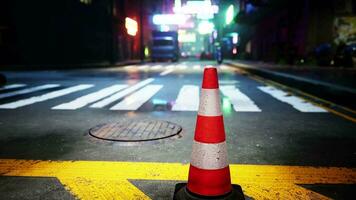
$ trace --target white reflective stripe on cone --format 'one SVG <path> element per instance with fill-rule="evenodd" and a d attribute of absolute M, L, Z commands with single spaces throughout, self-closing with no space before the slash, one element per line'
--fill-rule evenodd
<path fill-rule="evenodd" d="M 192 149 L 191 164 L 192 165 L 198 168 L 203 169 L 211 170 L 224 168 L 228 166 L 227 153 L 226 142 L 218 143 L 203 143 L 195 141 L 194 141 Z"/>
<path fill-rule="evenodd" d="M 211 65 L 208 65 L 203 68 L 217 68 Z"/>
<path fill-rule="evenodd" d="M 217 89 L 202 89 L 200 98 L 199 109 L 198 114 L 202 116 L 220 116 L 222 115 L 220 103 L 219 90 Z"/>

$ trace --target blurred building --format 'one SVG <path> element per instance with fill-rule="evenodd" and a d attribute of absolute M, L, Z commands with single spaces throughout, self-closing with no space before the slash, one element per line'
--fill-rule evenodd
<path fill-rule="evenodd" d="M 99 63 L 114 63 L 118 61 L 122 61 L 136 59 L 143 59 L 145 46 L 147 46 L 151 32 L 149 15 L 155 12 L 160 12 L 168 7 L 167 5 L 173 1 L 161 0 L 156 1 L 142 0 L 54 0 L 50 1 L 42 0 L 33 1 L 11 0 L 2 0 L 0 3 L 0 64 L 76 64 Z"/>
<path fill-rule="evenodd" d="M 356 42 L 355 1 L 349 0 L 295 0 L 291 1 L 277 0 L 239 0 L 239 12 L 236 17 L 237 27 L 241 39 L 239 45 L 241 59 L 242 58 L 269 61 L 292 64 L 299 60 L 310 57 L 314 54 L 317 48 L 328 49 L 326 53 L 331 55 L 340 43 L 352 43 Z"/>

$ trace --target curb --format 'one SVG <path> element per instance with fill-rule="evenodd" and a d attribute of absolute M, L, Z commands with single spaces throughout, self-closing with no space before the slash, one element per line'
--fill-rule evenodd
<path fill-rule="evenodd" d="M 335 85 L 329 83 L 318 81 L 313 80 L 298 76 L 294 76 L 289 74 L 263 69 L 251 66 L 247 66 L 243 64 L 239 64 L 231 62 L 224 62 L 228 65 L 242 69 L 248 72 L 262 77 L 268 79 L 278 82 L 291 87 L 299 89 L 306 92 L 325 99 L 338 104 L 355 109 L 356 109 L 356 106 L 354 102 L 356 102 L 356 90 L 351 88 Z"/>

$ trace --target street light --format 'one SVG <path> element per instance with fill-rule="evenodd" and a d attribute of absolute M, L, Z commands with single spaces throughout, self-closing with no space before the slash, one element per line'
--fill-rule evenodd
<path fill-rule="evenodd" d="M 231 23 L 233 21 L 234 15 L 234 6 L 232 5 L 230 5 L 227 10 L 226 13 L 226 23 L 227 25 Z"/>
<path fill-rule="evenodd" d="M 127 33 L 132 36 L 135 36 L 138 30 L 138 23 L 134 20 L 130 18 L 126 17 L 125 20 L 125 28 L 127 29 Z"/>
<path fill-rule="evenodd" d="M 209 34 L 213 32 L 214 30 L 214 24 L 212 22 L 206 21 L 201 21 L 198 26 L 198 32 L 203 35 L 205 34 Z"/>

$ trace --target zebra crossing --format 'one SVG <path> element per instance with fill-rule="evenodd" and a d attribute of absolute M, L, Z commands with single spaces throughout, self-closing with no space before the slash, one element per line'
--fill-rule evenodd
<path fill-rule="evenodd" d="M 47 84 L 35 86 L 29 86 L 25 84 L 11 84 L 0 88 L 0 110 L 5 109 L 15 109 L 20 108 L 62 97 L 80 92 L 85 93 L 84 95 L 68 101 L 68 97 L 64 103 L 48 108 L 54 110 L 77 110 L 85 107 L 95 109 L 99 108 L 112 110 L 133 111 L 137 110 L 144 104 L 148 102 L 157 94 L 165 88 L 163 84 L 152 84 L 155 78 L 149 78 L 132 85 L 122 84 L 116 84 L 97 89 L 94 84 L 80 84 L 64 88 L 59 84 Z M 304 100 L 296 96 L 291 95 L 286 92 L 271 86 L 259 86 L 255 89 L 274 99 L 300 112 L 309 113 L 325 113 L 327 110 Z M 250 97 L 244 93 L 231 82 L 231 84 L 224 84 L 220 86 L 221 97 L 229 99 L 230 103 L 235 112 L 263 112 L 263 109 Z M 199 106 L 199 85 L 188 84 L 177 88 L 176 95 L 167 97 L 167 102 L 173 102 L 170 111 L 197 111 Z M 95 88 L 96 91 L 88 93 L 84 91 L 90 88 Z M 10 97 L 19 99 L 4 103 Z M 32 93 L 42 92 L 47 91 L 46 93 L 39 95 L 33 95 Z"/>
<path fill-rule="evenodd" d="M 27 85 L 25 84 L 12 84 L 10 85 L 5 86 L 1 88 L 0 87 L 0 92 L 4 90 L 11 89 L 19 88 L 24 87 Z"/>
<path fill-rule="evenodd" d="M 129 71 L 127 72 L 134 71 L 144 71 L 146 72 L 151 71 L 156 72 L 160 72 L 159 76 L 164 76 L 173 72 L 181 72 L 185 71 L 194 72 L 199 72 L 203 71 L 204 67 L 203 65 L 199 64 L 195 64 L 191 66 L 191 67 L 185 64 L 181 63 L 179 64 L 155 64 L 151 65 L 147 64 L 141 65 L 131 65 L 121 68 L 125 71 Z M 230 71 L 234 69 L 235 68 L 225 65 L 224 65 L 217 66 L 218 69 L 224 71 Z"/>

